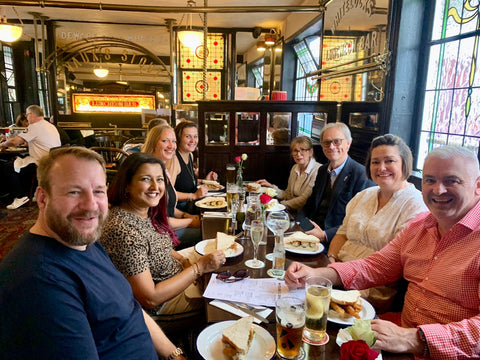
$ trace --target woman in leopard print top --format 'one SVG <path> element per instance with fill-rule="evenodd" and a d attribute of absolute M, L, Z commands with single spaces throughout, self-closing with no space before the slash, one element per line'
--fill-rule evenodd
<path fill-rule="evenodd" d="M 218 269 L 225 260 L 225 256 L 221 250 L 201 257 L 196 263 L 192 264 L 173 249 L 171 237 L 172 232 L 166 219 L 165 170 L 163 163 L 155 157 L 145 154 L 136 153 L 129 156 L 123 163 L 108 192 L 110 202 L 112 206 L 100 240 L 117 268 L 121 271 L 130 283 L 136 298 L 151 314 L 168 314 L 186 312 L 202 306 L 201 298 L 196 299 L 188 296 L 198 277 L 206 273 Z"/>

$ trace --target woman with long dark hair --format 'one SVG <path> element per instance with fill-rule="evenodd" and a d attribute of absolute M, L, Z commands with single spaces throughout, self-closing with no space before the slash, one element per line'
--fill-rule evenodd
<path fill-rule="evenodd" d="M 131 285 L 136 298 L 145 309 L 152 314 L 169 314 L 186 312 L 204 306 L 196 280 L 204 274 L 218 269 L 225 261 L 225 254 L 221 250 L 204 256 L 192 264 L 173 249 L 172 237 L 176 236 L 168 224 L 167 217 L 165 189 L 165 182 L 168 181 L 162 161 L 150 155 L 138 153 L 129 156 L 122 164 L 108 192 L 111 207 L 101 238 L 101 242 L 119 271 L 122 272 Z"/>

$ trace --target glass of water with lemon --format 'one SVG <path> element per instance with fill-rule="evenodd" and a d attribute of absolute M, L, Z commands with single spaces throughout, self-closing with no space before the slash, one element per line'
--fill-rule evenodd
<path fill-rule="evenodd" d="M 313 344 L 318 345 L 326 344 L 329 340 L 328 334 L 326 333 L 329 308 L 331 294 L 332 284 L 328 279 L 318 276 L 307 277 L 305 282 L 306 300 L 306 320 L 304 330 L 304 335 L 307 340 Z"/>

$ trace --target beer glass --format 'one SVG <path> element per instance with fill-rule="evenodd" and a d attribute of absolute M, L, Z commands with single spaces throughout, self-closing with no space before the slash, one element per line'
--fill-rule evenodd
<path fill-rule="evenodd" d="M 277 352 L 280 357 L 287 359 L 294 359 L 298 357 L 303 342 L 302 341 L 303 330 L 305 322 L 305 310 L 303 301 L 295 297 L 287 296 L 278 299 L 276 303 L 276 322 L 277 344 Z"/>
<path fill-rule="evenodd" d="M 227 191 L 226 193 L 227 197 L 227 211 L 231 217 L 232 214 L 232 199 L 234 199 L 234 201 L 238 202 L 239 196 L 239 189 L 237 185 L 233 184 L 227 183 L 226 187 Z"/>
<path fill-rule="evenodd" d="M 227 184 L 231 184 L 235 183 L 236 172 L 236 168 L 234 164 L 227 164 L 226 167 L 226 182 Z"/>
<path fill-rule="evenodd" d="M 326 332 L 328 314 L 331 294 L 332 284 L 328 279 L 318 276 L 312 276 L 307 278 L 305 282 L 306 300 L 306 319 L 304 331 L 305 337 L 315 345 L 320 345 L 328 343 L 329 338 Z"/>

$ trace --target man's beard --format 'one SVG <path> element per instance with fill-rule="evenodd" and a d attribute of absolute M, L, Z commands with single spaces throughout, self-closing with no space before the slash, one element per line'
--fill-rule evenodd
<path fill-rule="evenodd" d="M 72 246 L 80 246 L 89 245 L 95 242 L 100 237 L 107 214 L 99 211 L 92 212 L 84 211 L 69 214 L 65 220 L 60 211 L 51 206 L 50 206 L 45 209 L 45 214 L 46 222 L 50 229 L 65 243 Z M 73 226 L 71 219 L 76 216 L 89 217 L 97 217 L 98 221 L 97 228 L 89 234 L 82 233 Z"/>

